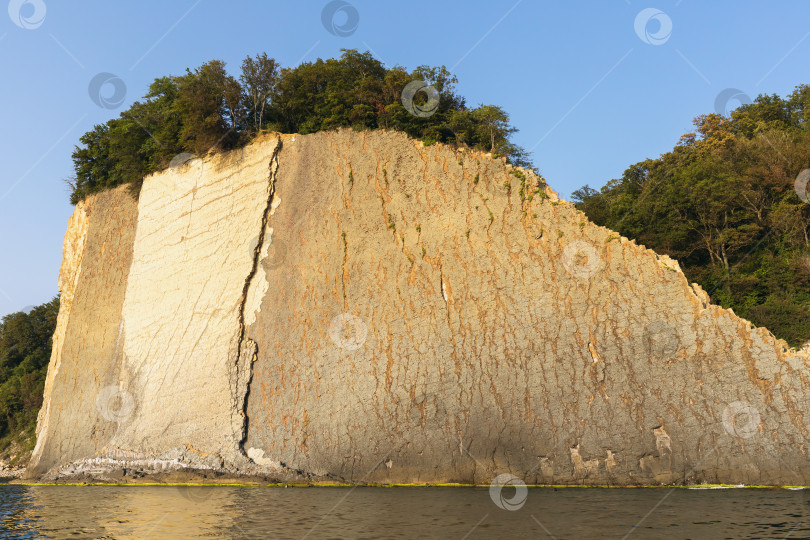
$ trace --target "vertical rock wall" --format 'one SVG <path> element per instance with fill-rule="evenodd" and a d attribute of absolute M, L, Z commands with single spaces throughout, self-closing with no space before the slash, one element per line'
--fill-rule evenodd
<path fill-rule="evenodd" d="M 43 406 L 38 423 L 38 444 L 27 472 L 29 477 L 40 475 L 55 467 L 96 459 L 92 464 L 122 462 L 171 467 L 236 468 L 246 462 L 239 445 L 244 435 L 244 403 L 255 345 L 242 344 L 241 320 L 244 301 L 257 255 L 258 236 L 269 211 L 278 138 L 265 143 L 205 160 L 197 159 L 146 179 L 137 204 L 123 187 L 94 196 L 77 206 L 66 234 L 64 263 L 60 273 L 61 306 Z"/>
<path fill-rule="evenodd" d="M 281 154 L 274 212 L 267 224 L 273 231 L 262 262 L 268 291 L 247 334 L 259 347 L 250 393 L 247 450 L 299 469 L 358 482 L 486 482 L 506 471 L 534 483 L 640 483 L 707 482 L 807 484 L 807 357 L 788 350 L 768 333 L 709 303 L 704 292 L 688 284 L 677 263 L 592 224 L 569 203 L 558 201 L 550 190 L 534 191 L 537 178 L 479 154 L 422 146 L 401 134 L 340 132 L 311 135 L 287 143 Z"/>
<path fill-rule="evenodd" d="M 677 263 L 591 223 L 532 174 L 485 155 L 415 142 L 400 133 L 342 131 L 301 136 L 273 136 L 235 152 L 196 160 L 146 179 L 137 208 L 122 190 L 101 194 L 78 206 L 68 232 L 61 281 L 63 301 L 30 476 L 89 459 L 153 461 L 169 467 L 205 467 L 231 472 L 267 471 L 282 467 L 354 482 L 486 482 L 507 471 L 530 483 L 646 484 L 692 482 L 807 484 L 808 355 L 789 350 L 769 333 L 708 302 L 707 294 L 687 282 Z"/>
<path fill-rule="evenodd" d="M 42 474 L 51 467 L 98 454 L 114 434 L 116 424 L 104 408 L 97 407 L 97 401 L 104 400 L 119 383 L 123 335 L 122 306 L 127 283 L 138 216 L 136 203 L 123 187 L 89 197 L 78 204 L 69 222 L 63 249 L 63 262 L 59 274 L 60 308 L 45 388 L 44 401 L 38 417 L 37 443 L 27 472 L 29 476 Z"/>
<path fill-rule="evenodd" d="M 269 142 L 208 160 L 198 159 L 150 178 L 144 185 L 138 202 L 140 219 L 122 314 L 124 330 L 122 385 L 135 399 L 135 411 L 123 421 L 109 445 L 110 454 L 135 455 L 144 458 L 178 459 L 189 464 L 215 467 L 232 466 L 242 457 L 239 445 L 243 436 L 243 408 L 253 350 L 241 341 L 242 310 L 256 255 L 258 234 L 269 210 L 276 152 L 281 148 L 275 138 Z"/>

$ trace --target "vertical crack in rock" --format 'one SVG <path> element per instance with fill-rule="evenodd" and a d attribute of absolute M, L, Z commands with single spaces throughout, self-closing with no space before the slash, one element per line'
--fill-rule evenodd
<path fill-rule="evenodd" d="M 268 199 L 261 218 L 261 227 L 259 232 L 257 245 L 254 249 L 253 258 L 251 269 L 245 280 L 239 306 L 239 334 L 233 368 L 230 378 L 232 401 L 232 424 L 233 432 L 236 442 L 236 452 L 239 457 L 246 456 L 244 445 L 247 439 L 248 425 L 247 406 L 253 374 L 253 364 L 257 358 L 258 346 L 254 341 L 246 337 L 245 311 L 249 290 L 253 279 L 257 272 L 268 223 L 275 195 L 276 177 L 279 166 L 279 154 L 282 148 L 282 141 L 279 136 L 269 162 L 268 187 Z"/>
<path fill-rule="evenodd" d="M 307 135 L 306 144 L 281 149 L 277 135 L 210 161 L 218 165 L 202 179 L 188 245 L 175 241 L 185 230 L 190 195 L 172 203 L 178 172 L 159 173 L 146 183 L 138 205 L 115 194 L 99 195 L 93 218 L 74 306 L 64 287 L 58 325 L 39 430 L 40 458 L 29 467 L 32 476 L 82 460 L 124 458 L 251 474 L 305 471 L 342 481 L 399 483 L 481 481 L 507 471 L 525 480 L 560 484 L 658 485 L 663 483 L 806 484 L 810 471 L 805 442 L 809 358 L 723 309 L 644 248 L 578 216 L 571 205 L 552 196 L 535 198 L 536 221 L 552 232 L 535 246 L 524 236 L 515 192 L 511 211 L 500 183 L 500 162 L 481 155 L 479 194 L 488 201 L 468 223 L 469 208 L 456 200 L 457 186 L 445 169 L 457 156 L 438 147 L 424 151 L 431 156 L 424 174 L 419 154 L 404 133 L 346 131 Z M 367 270 L 351 275 L 355 289 L 367 291 L 375 310 L 365 321 L 369 335 L 384 333 L 388 365 L 378 361 L 374 347 L 358 348 L 350 359 L 306 330 L 325 297 L 339 307 L 341 260 L 345 261 L 348 237 L 353 238 L 352 262 Z M 390 152 L 391 213 L 407 223 L 421 223 L 416 237 L 435 254 L 406 276 L 404 259 L 381 214 L 374 182 L 356 182 L 357 193 L 348 198 L 347 159 L 361 178 L 375 178 L 374 148 Z M 117 382 L 113 352 L 121 321 L 125 324 L 122 353 L 137 406 L 104 458 L 98 449 L 118 423 L 99 418 L 98 391 Z M 304 236 L 286 265 L 308 270 L 305 279 L 264 278 L 277 223 L 289 237 L 292 218 L 311 221 L 295 233 Z M 559 262 L 560 253 L 573 241 L 589 241 L 603 257 L 601 269 L 586 282 Z M 81 228 L 70 227 L 64 280 L 73 275 Z M 677 353 L 651 338 L 660 319 L 677 338 Z M 321 346 L 346 359 L 321 367 Z M 379 449 L 399 446 L 389 469 Z M 271 214 L 283 196 L 291 201 L 282 218 Z M 324 375 L 317 382 L 302 375 L 316 370 Z M 379 464 L 361 480 L 357 475 L 375 461 Z M 285 157 L 285 175 L 279 175 L 281 152 Z M 100 256 L 121 243 L 119 254 Z M 477 231 L 466 245 L 464 230 Z M 268 292 L 277 279 L 285 288 Z M 404 301 L 386 302 L 396 292 Z"/>

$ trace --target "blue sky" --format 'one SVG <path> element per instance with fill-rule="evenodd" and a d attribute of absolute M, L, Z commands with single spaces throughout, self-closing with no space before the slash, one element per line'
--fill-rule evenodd
<path fill-rule="evenodd" d="M 810 83 L 810 3 L 806 0 L 759 1 L 645 0 L 542 1 L 538 0 L 412 2 L 354 0 L 333 19 L 339 28 L 353 9 L 360 18 L 356 30 L 345 38 L 331 34 L 321 21 L 327 1 L 215 0 L 132 1 L 82 0 L 10 0 L 7 15 L 0 9 L 0 70 L 3 74 L 0 191 L 0 316 L 47 300 L 56 294 L 62 241 L 71 206 L 63 179 L 72 175 L 71 151 L 82 133 L 116 115 L 143 94 L 154 77 L 178 73 L 214 58 L 223 59 L 235 74 L 243 57 L 265 51 L 286 66 L 339 55 L 341 47 L 368 50 L 390 66 L 445 65 L 459 77 L 458 91 L 472 104 L 491 103 L 505 107 L 519 131 L 515 142 L 533 151 L 536 166 L 563 197 L 587 183 L 595 188 L 620 175 L 628 165 L 669 150 L 690 127 L 693 116 L 714 111 L 716 98 L 723 91 L 733 87 L 752 98 L 761 93 L 787 95 L 797 84 Z M 127 88 L 121 108 L 110 110 L 95 105 L 87 90 L 92 78 L 103 71 L 118 76 Z"/>

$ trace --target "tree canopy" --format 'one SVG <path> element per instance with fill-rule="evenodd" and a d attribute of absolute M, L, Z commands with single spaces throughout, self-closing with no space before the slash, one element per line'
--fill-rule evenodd
<path fill-rule="evenodd" d="M 774 95 L 761 95 L 752 103 L 734 110 L 728 118 L 717 114 L 700 115 L 694 121 L 695 131 L 684 135 L 671 152 L 631 165 L 619 179 L 612 180 L 598 191 L 586 186 L 572 194 L 577 205 L 593 222 L 608 227 L 651 248 L 679 259 L 689 280 L 700 283 L 714 301 L 761 326 L 766 327 L 795 347 L 810 340 L 810 205 L 803 201 L 795 187 L 797 176 L 810 166 L 810 85 L 800 85 L 787 99 Z"/>
<path fill-rule="evenodd" d="M 469 108 L 455 89 L 458 80 L 444 67 L 420 66 L 410 72 L 399 66 L 388 68 L 366 51 L 344 50 L 340 58 L 308 62 L 292 68 L 284 68 L 265 53 L 244 59 L 238 79 L 228 73 L 224 62 L 215 59 L 182 75 L 162 77 L 155 80 L 144 97 L 114 119 L 84 134 L 73 154 L 75 174 L 71 202 L 75 204 L 89 194 L 127 183 L 138 193 L 144 176 L 167 167 L 175 156 L 185 152 L 201 156 L 207 153 L 241 147 L 264 130 L 305 134 L 346 127 L 359 130 L 383 128 L 403 131 L 427 144 L 438 142 L 462 144 L 506 157 L 514 164 L 530 167 L 529 154 L 509 140 L 516 129 L 510 125 L 508 113 L 493 104 Z M 412 102 L 416 109 L 432 106 L 425 114 L 411 114 L 403 103 L 403 90 L 413 81 L 422 81 L 424 90 L 415 92 Z M 432 92 L 439 103 L 430 102 Z"/>
<path fill-rule="evenodd" d="M 0 453 L 6 450 L 11 441 L 17 441 L 28 446 L 25 450 L 31 450 L 35 441 L 34 436 L 37 415 L 43 400 L 44 383 L 51 352 L 53 334 L 55 330 L 59 304 L 58 297 L 45 304 L 35 307 L 28 312 L 20 312 L 7 315 L 0 322 Z"/>

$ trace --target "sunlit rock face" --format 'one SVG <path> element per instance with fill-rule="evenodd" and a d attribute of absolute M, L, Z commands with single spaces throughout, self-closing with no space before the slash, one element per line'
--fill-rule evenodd
<path fill-rule="evenodd" d="M 561 200 L 536 176 L 486 154 L 418 143 L 399 133 L 342 131 L 301 136 L 268 136 L 242 150 L 191 161 L 147 178 L 137 204 L 121 189 L 90 198 L 77 208 L 68 228 L 60 283 L 63 300 L 29 477 L 131 463 L 152 470 L 194 468 L 249 475 L 284 470 L 350 482 L 488 482 L 508 472 L 531 484 L 642 484 L 683 483 L 808 484 L 808 357 L 709 301 L 705 292 L 688 283 L 676 262 L 592 224 L 570 204 Z"/>

